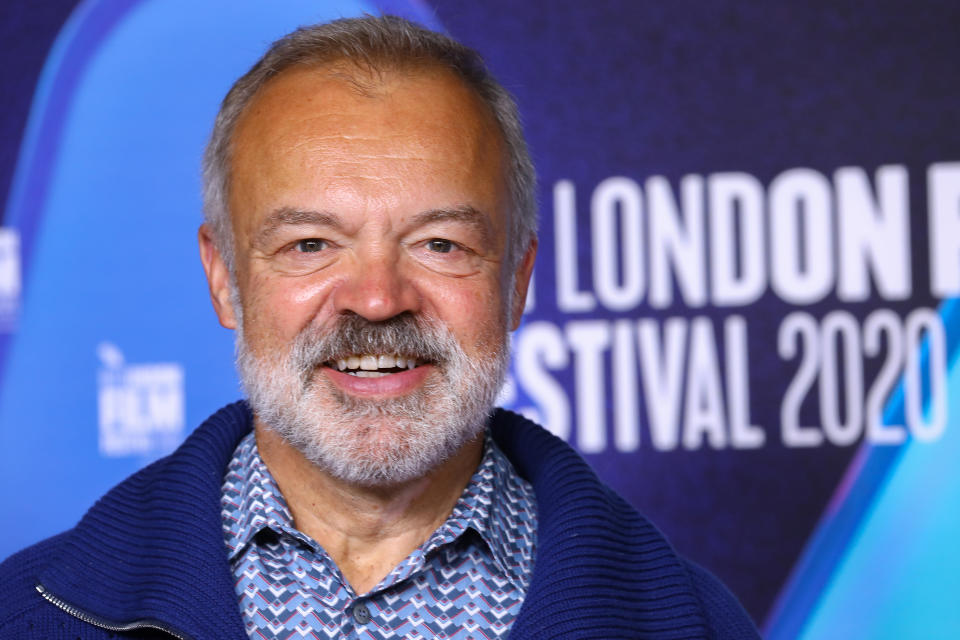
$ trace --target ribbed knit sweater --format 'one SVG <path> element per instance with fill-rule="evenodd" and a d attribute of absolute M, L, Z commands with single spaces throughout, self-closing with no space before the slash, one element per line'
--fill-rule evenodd
<path fill-rule="evenodd" d="M 75 638 L 180 637 L 195 640 L 246 639 L 222 536 L 219 499 L 225 470 L 237 443 L 252 427 L 252 416 L 244 402 L 222 408 L 195 431 L 175 452 L 133 475 L 99 500 L 74 528 L 9 557 L 0 567 L 0 638 Z M 509 636 L 514 639 L 597 638 L 649 638 L 730 640 L 759 637 L 747 615 L 729 592 L 706 571 L 679 557 L 656 528 L 600 481 L 586 463 L 560 439 L 515 414 L 499 410 L 492 417 L 493 436 L 518 472 L 533 484 L 539 509 L 538 551 L 528 593 Z"/>

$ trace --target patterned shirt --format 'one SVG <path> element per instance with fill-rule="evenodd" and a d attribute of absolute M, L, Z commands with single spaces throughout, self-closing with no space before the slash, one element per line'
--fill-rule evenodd
<path fill-rule="evenodd" d="M 236 448 L 222 488 L 222 523 L 240 607 L 249 636 L 255 639 L 282 638 L 441 638 L 475 640 L 505 637 L 520 608 L 527 589 L 535 552 L 537 521 L 535 498 L 531 485 L 520 478 L 488 434 L 481 463 L 445 522 L 367 594 L 356 594 L 325 550 L 315 540 L 296 529 L 283 496 L 258 452 L 254 436 L 250 433 Z"/>

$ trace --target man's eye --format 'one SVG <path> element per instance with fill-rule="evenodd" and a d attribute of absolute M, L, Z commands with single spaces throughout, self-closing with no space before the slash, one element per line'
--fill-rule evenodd
<path fill-rule="evenodd" d="M 297 249 L 301 252 L 307 253 L 308 252 L 319 252 L 328 246 L 325 240 L 312 238 L 301 240 L 297 243 Z"/>
<path fill-rule="evenodd" d="M 448 240 L 442 239 L 432 239 L 427 242 L 427 248 L 431 251 L 439 253 L 448 253 L 452 251 L 454 247 L 454 243 Z"/>

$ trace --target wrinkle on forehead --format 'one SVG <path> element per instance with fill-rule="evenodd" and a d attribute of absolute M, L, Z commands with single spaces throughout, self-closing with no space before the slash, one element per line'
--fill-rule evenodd
<path fill-rule="evenodd" d="M 400 90 L 413 88 L 419 85 L 429 93 L 431 107 L 445 112 L 450 117 L 439 117 L 423 123 L 419 133 L 427 135 L 446 124 L 454 124 L 460 135 L 469 134 L 479 140 L 502 137 L 490 109 L 463 80 L 444 67 L 434 65 L 408 72 L 393 69 L 380 73 L 373 79 L 367 70 L 354 67 L 348 73 L 341 64 L 330 66 L 299 66 L 285 71 L 269 81 L 251 101 L 238 121 L 238 132 L 255 122 L 260 129 L 284 123 L 256 118 L 258 112 L 280 108 L 284 112 L 295 116 L 301 126 L 310 125 L 312 120 L 321 121 L 324 126 L 336 126 L 337 132 L 329 137 L 362 139 L 368 126 L 378 124 L 384 129 L 380 137 L 389 140 L 391 127 L 402 114 L 378 113 L 376 109 L 367 109 L 366 105 L 389 99 Z M 367 112 L 368 119 L 361 123 L 355 119 L 353 111 L 358 108 Z M 475 118 L 464 117 L 464 102 L 472 103 Z M 306 83 L 318 89 L 306 97 L 300 90 Z M 366 75 L 369 81 L 361 82 L 364 91 L 357 91 L 356 79 Z M 442 80 L 445 91 L 437 91 L 437 80 Z"/>
<path fill-rule="evenodd" d="M 444 69 L 403 75 L 385 74 L 375 95 L 359 94 L 339 76 L 321 68 L 296 68 L 283 72 L 264 86 L 242 115 L 235 132 L 232 164 L 233 184 L 229 194 L 235 232 L 244 227 L 253 234 L 259 223 L 255 220 L 282 206 L 334 211 L 341 204 L 363 208 L 391 203 L 397 193 L 430 194 L 440 185 L 457 188 L 468 186 L 471 193 L 493 194 L 481 208 L 491 214 L 492 200 L 505 217 L 509 196 L 505 171 L 507 160 L 500 131 L 486 104 L 454 74 Z M 456 197 L 435 204 L 445 208 L 463 203 Z M 277 201 L 276 194 L 287 194 L 287 201 Z M 372 191 L 364 185 L 386 185 Z M 326 203 L 315 202 L 322 195 Z"/>

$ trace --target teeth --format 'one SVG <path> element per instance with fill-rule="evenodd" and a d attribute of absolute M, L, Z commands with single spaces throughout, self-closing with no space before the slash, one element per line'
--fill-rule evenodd
<path fill-rule="evenodd" d="M 374 375 L 381 375 L 378 370 L 398 368 L 405 369 L 414 369 L 417 365 L 417 359 L 409 358 L 394 354 L 386 355 L 362 354 L 337 359 L 334 364 L 338 370 L 353 373 L 363 373 L 362 377 L 370 377 Z"/>
<path fill-rule="evenodd" d="M 384 373 L 386 372 L 372 371 L 358 370 L 351 373 L 357 377 L 368 378 L 372 378 L 385 376 L 390 374 Z"/>
<path fill-rule="evenodd" d="M 396 357 L 391 355 L 380 355 L 377 359 L 377 364 L 379 369 L 393 368 L 397 366 Z"/>

